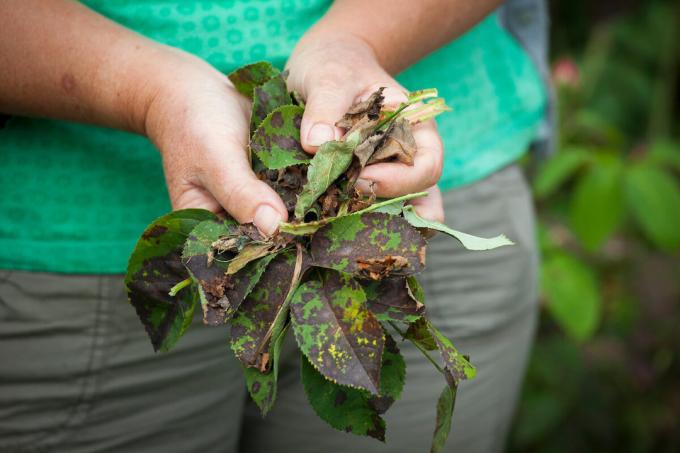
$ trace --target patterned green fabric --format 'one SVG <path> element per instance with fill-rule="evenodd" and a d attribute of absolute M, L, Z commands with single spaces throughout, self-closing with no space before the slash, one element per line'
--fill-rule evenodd
<path fill-rule="evenodd" d="M 73 273 L 118 273 L 124 271 L 129 253 L 145 225 L 170 209 L 158 153 L 146 138 L 118 131 L 86 125 L 40 119 L 14 118 L 0 132 L 0 268 Z M 544 110 L 545 94 L 539 78 L 529 59 L 510 36 L 502 30 L 494 14 L 464 36 L 427 57 L 401 75 L 398 79 L 409 88 L 437 87 L 455 112 L 440 116 L 439 124 L 446 150 L 444 173 L 440 184 L 445 190 L 480 179 L 514 160 L 526 150 Z M 87 5 L 114 20 L 151 38 L 199 55 L 224 73 L 252 61 L 269 60 L 281 68 L 298 39 L 328 8 L 330 0 L 212 1 L 178 0 L 87 0 Z"/>

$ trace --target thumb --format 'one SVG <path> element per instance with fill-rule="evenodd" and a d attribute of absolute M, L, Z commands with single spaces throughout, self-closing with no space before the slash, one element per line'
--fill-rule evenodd
<path fill-rule="evenodd" d="M 271 235 L 277 230 L 280 222 L 286 220 L 288 216 L 286 207 L 277 193 L 268 185 L 256 177 L 251 168 L 248 161 L 239 153 L 233 153 L 231 158 L 224 158 L 230 153 L 224 153 L 222 158 L 212 162 L 200 178 L 200 182 L 222 207 L 233 217 L 241 223 L 252 222 L 264 235 Z"/>
<path fill-rule="evenodd" d="M 319 145 L 331 140 L 339 139 L 343 133 L 342 129 L 335 126 L 352 104 L 358 93 L 353 86 L 331 79 L 327 79 L 308 88 L 305 109 L 301 124 L 301 140 L 304 151 L 315 152 Z"/>

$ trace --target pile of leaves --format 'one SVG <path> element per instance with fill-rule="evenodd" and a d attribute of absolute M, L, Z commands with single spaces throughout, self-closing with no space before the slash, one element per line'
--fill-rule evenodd
<path fill-rule="evenodd" d="M 426 228 L 441 231 L 454 237 L 471 250 L 486 250 L 511 243 L 503 235 L 492 239 L 478 238 L 423 219 L 404 201 L 426 195 L 422 192 L 385 200 L 360 194 L 353 186 L 362 168 L 375 162 L 398 161 L 411 166 L 417 149 L 410 127 L 448 109 L 433 89 L 410 93 L 406 102 L 391 110 L 383 106 L 382 88 L 365 101 L 354 105 L 337 124 L 348 131 L 341 140 L 324 143 L 313 156 L 304 152 L 300 143 L 300 125 L 305 106 L 298 95 L 288 92 L 284 75 L 267 63 L 257 63 L 239 69 L 229 76 L 238 91 L 252 100 L 250 151 L 254 172 L 282 197 L 292 219 L 270 237 L 262 236 L 252 224 L 239 224 L 227 216 L 196 209 L 177 210 L 156 220 L 145 230 L 130 258 L 126 281 L 127 293 L 156 350 L 167 351 L 179 340 L 191 323 L 196 305 L 202 307 L 204 323 L 211 326 L 230 325 L 231 348 L 242 364 L 250 395 L 265 416 L 275 403 L 280 351 L 286 334 L 292 330 L 302 355 L 301 378 L 310 403 L 319 416 L 336 429 L 385 440 L 385 422 L 381 416 L 399 397 L 405 381 L 405 364 L 395 339 L 411 341 L 446 379 L 437 407 L 437 418 L 432 451 L 440 451 L 449 433 L 457 383 L 475 376 L 475 368 L 427 318 L 423 291 L 415 276 L 425 267 Z M 438 349 L 439 361 L 429 354 Z"/>

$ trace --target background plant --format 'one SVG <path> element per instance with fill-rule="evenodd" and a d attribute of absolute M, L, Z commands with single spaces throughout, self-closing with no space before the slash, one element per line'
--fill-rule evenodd
<path fill-rule="evenodd" d="M 566 452 L 575 451 L 667 452 L 680 450 L 680 283 L 680 123 L 679 119 L 680 3 L 658 0 L 634 2 L 552 2 L 554 75 L 559 101 L 560 126 L 559 153 L 547 162 L 527 162 L 538 205 L 542 267 L 542 321 L 510 445 L 512 451 Z"/>

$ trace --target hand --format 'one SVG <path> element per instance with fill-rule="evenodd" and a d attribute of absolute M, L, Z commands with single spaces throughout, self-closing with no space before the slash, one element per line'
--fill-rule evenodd
<path fill-rule="evenodd" d="M 265 183 L 257 179 L 251 168 L 247 153 L 249 130 L 250 102 L 236 91 L 228 78 L 198 58 L 178 52 L 170 70 L 164 72 L 158 88 L 146 111 L 144 123 L 146 133 L 160 150 L 169 194 L 173 209 L 201 208 L 216 212 L 225 210 L 240 223 L 253 222 L 263 234 L 270 235 L 278 228 L 279 222 L 287 219 L 287 211 L 280 197 Z"/>
<path fill-rule="evenodd" d="M 389 105 L 396 105 L 405 100 L 405 89 L 380 66 L 370 46 L 360 39 L 350 36 L 322 35 L 318 33 L 304 36 L 298 44 L 288 62 L 287 68 L 290 72 L 288 80 L 289 88 L 296 90 L 306 99 L 306 107 L 301 126 L 301 137 L 303 148 L 312 154 L 323 142 L 340 138 L 344 132 L 334 125 L 354 102 L 365 99 L 379 87 L 385 87 L 385 102 Z M 443 146 L 434 121 L 430 120 L 417 125 L 413 129 L 417 150 L 413 167 L 400 163 L 379 163 L 364 167 L 356 186 L 364 193 L 374 192 L 378 197 L 392 197 L 427 190 L 432 194 L 413 203 L 419 215 L 432 220 L 443 221 L 443 209 L 439 192 L 435 185 L 441 175 Z"/>

